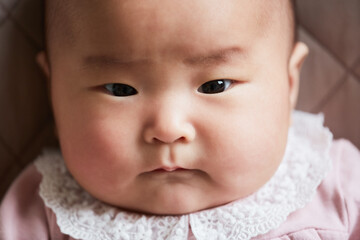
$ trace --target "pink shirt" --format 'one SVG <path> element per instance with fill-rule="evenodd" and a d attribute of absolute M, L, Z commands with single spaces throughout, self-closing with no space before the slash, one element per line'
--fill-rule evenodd
<path fill-rule="evenodd" d="M 316 194 L 312 201 L 303 208 L 292 213 L 280 227 L 271 231 L 264 235 L 252 239 L 259 240 L 267 239 L 288 240 L 323 240 L 360 239 L 360 152 L 346 140 L 333 141 L 330 153 L 332 157 L 333 167 L 331 171 L 319 186 Z M 38 193 L 40 184 L 42 177 L 37 171 L 35 167 L 31 165 L 18 177 L 9 190 L 2 203 L 0 210 L 0 233 L 1 239 L 8 240 L 43 240 L 48 239 L 63 240 L 74 239 L 61 233 L 59 228 L 56 223 L 56 217 L 52 210 L 46 207 Z"/>

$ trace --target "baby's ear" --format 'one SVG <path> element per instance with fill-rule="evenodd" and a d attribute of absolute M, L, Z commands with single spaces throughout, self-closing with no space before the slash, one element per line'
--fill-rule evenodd
<path fill-rule="evenodd" d="M 41 68 L 47 79 L 48 81 L 50 78 L 50 69 L 48 59 L 46 53 L 43 51 L 42 51 L 38 53 L 36 57 L 36 61 L 40 68 Z"/>
<path fill-rule="evenodd" d="M 297 101 L 298 94 L 299 88 L 300 74 L 303 63 L 309 52 L 307 45 L 301 42 L 297 42 L 294 47 L 290 57 L 289 63 L 289 67 L 288 71 L 289 75 L 290 93 L 290 101 L 292 109 L 294 109 Z"/>
<path fill-rule="evenodd" d="M 52 102 L 51 95 L 50 84 L 51 86 L 50 77 L 50 67 L 47 55 L 43 50 L 36 55 L 36 61 L 39 66 L 42 70 L 45 76 L 46 76 L 47 84 L 48 95 L 50 103 L 50 105 L 52 105 L 51 102 Z M 54 126 L 54 133 L 56 138 L 58 138 L 58 134 L 56 126 Z"/>

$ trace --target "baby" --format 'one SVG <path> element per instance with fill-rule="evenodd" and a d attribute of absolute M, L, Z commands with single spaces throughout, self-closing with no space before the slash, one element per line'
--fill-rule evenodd
<path fill-rule="evenodd" d="M 356 182 L 360 180 L 360 152 L 347 141 L 333 142 L 331 133 L 322 125 L 322 117 L 293 111 L 297 97 L 300 69 L 308 51 L 305 44 L 296 42 L 293 3 L 289 0 L 226 0 L 142 1 L 120 0 L 116 1 L 48 0 L 46 4 L 46 51 L 39 53 L 38 61 L 48 78 L 51 98 L 61 150 L 47 150 L 16 180 L 4 199 L 1 209 L 1 229 L 2 239 L 10 240 L 75 239 L 89 240 L 114 239 L 360 239 L 360 192 Z"/>

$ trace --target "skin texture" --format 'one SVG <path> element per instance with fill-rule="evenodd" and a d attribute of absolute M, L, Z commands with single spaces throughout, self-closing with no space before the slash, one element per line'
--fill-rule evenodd
<path fill-rule="evenodd" d="M 183 214 L 222 205 L 249 195 L 266 183 L 276 170 L 283 156 L 286 144 L 291 110 L 295 106 L 300 66 L 307 53 L 307 48 L 303 43 L 290 44 L 289 28 L 283 22 L 288 20 L 285 4 L 275 4 L 262 1 L 230 0 L 225 2 L 212 0 L 156 1 L 90 1 L 73 1 L 73 9 L 82 9 L 77 14 L 73 14 L 72 41 L 62 44 L 61 39 L 51 46 L 51 54 L 39 53 L 38 61 L 50 79 L 51 98 L 62 152 L 68 169 L 81 186 L 95 197 L 107 203 L 129 210 L 155 214 Z M 229 88 L 217 94 L 206 94 L 197 90 L 206 82 L 219 79 L 231 79 Z M 137 94 L 124 97 L 113 96 L 103 85 L 114 83 L 126 84 L 136 89 Z M 265 8 L 276 6 L 276 12 Z"/>

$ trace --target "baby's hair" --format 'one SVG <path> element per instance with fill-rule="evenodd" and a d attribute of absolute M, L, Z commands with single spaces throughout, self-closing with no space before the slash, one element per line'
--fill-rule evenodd
<path fill-rule="evenodd" d="M 282 32 L 281 36 L 285 42 L 289 42 L 288 47 L 289 45 L 289 56 L 297 40 L 297 33 L 296 26 L 297 28 L 296 12 L 295 7 L 296 9 L 296 4 L 295 0 L 271 0 L 266 2 L 266 4 L 259 4 L 261 9 L 260 8 L 258 19 L 258 24 L 265 26 L 264 29 L 268 29 L 270 31 L 265 31 L 263 35 L 269 35 L 274 32 L 271 27 L 277 25 L 278 27 L 281 26 Z"/>
<path fill-rule="evenodd" d="M 293 37 L 292 36 L 293 42 L 296 42 L 298 40 L 297 29 L 297 20 L 296 7 L 296 0 L 290 0 L 290 14 L 291 18 L 290 21 L 292 25 L 292 29 Z"/>
<path fill-rule="evenodd" d="M 71 22 L 71 19 L 76 16 L 77 12 L 74 7 L 72 0 L 44 0 L 44 8 L 45 12 L 44 16 L 45 36 L 45 49 L 48 55 L 51 49 L 50 47 L 50 43 L 57 39 L 61 39 L 62 42 L 71 42 L 74 38 L 73 27 L 71 27 L 77 23 Z"/>

